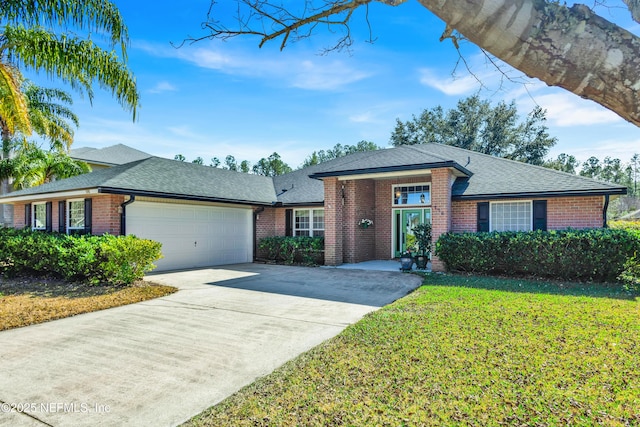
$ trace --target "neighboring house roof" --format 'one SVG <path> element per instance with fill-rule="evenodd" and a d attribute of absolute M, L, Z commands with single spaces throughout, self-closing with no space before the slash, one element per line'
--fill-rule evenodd
<path fill-rule="evenodd" d="M 149 158 L 121 165 L 18 191 L 9 194 L 6 199 L 14 199 L 34 195 L 44 196 L 48 194 L 83 190 L 97 189 L 100 193 L 120 194 L 193 200 L 272 205 L 276 200 L 272 178 L 236 172 L 156 157 Z"/>
<path fill-rule="evenodd" d="M 457 177 L 452 189 L 452 197 L 456 199 L 471 199 L 517 197 L 544 197 L 592 194 L 596 195 L 613 194 L 626 194 L 626 187 L 594 180 L 576 175 L 475 152 L 447 145 L 430 143 L 419 145 L 410 145 L 352 155 L 329 162 L 314 172 L 311 177 L 316 178 L 389 172 L 416 169 L 426 169 L 442 167 L 455 168 Z"/>
<path fill-rule="evenodd" d="M 70 150 L 69 156 L 74 159 L 90 163 L 109 166 L 119 165 L 152 157 L 152 155 L 122 144 L 115 145 L 99 149 L 88 147 L 82 147 Z"/>

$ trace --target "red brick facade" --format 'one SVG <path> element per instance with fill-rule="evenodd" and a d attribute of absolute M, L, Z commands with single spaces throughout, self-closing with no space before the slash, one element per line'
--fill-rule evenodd
<path fill-rule="evenodd" d="M 434 243 L 443 232 L 475 232 L 477 228 L 477 203 L 491 200 L 463 201 L 452 201 L 451 194 L 452 185 L 455 179 L 449 169 L 433 169 L 430 174 L 405 178 L 346 180 L 340 181 L 336 178 L 325 178 L 325 265 L 335 265 L 379 259 L 390 259 L 394 257 L 394 224 L 393 211 L 399 207 L 393 205 L 393 185 L 427 183 L 431 185 L 431 212 Z M 602 227 L 603 196 L 598 196 L 579 197 L 547 198 L 547 229 L 584 228 Z M 261 214 L 256 225 L 257 239 L 267 236 L 285 234 L 285 208 L 267 208 Z M 374 226 L 364 229 L 357 225 L 362 218 L 373 219 Z M 445 267 L 432 253 L 432 270 L 439 271 Z"/>
<path fill-rule="evenodd" d="M 424 207 L 430 207 L 433 230 L 433 243 L 443 233 L 450 231 L 457 232 L 475 232 L 477 228 L 477 204 L 488 200 L 466 201 L 451 201 L 451 189 L 455 178 L 449 169 L 434 169 L 420 176 L 371 179 L 371 178 L 340 181 L 337 177 L 324 178 L 325 265 L 337 265 L 379 259 L 386 260 L 394 257 L 394 210 L 400 207 L 394 205 L 393 186 L 402 184 L 430 183 L 431 204 Z M 586 196 L 582 197 L 567 197 L 547 198 L 547 229 L 584 228 L 602 227 L 604 202 L 603 196 Z M 120 234 L 120 205 L 126 200 L 124 195 L 90 195 L 92 202 L 92 234 L 110 233 L 116 235 Z M 269 236 L 284 236 L 286 232 L 286 207 L 256 208 L 256 241 Z M 15 204 L 14 209 L 14 226 L 22 229 L 25 225 L 25 204 Z M 59 215 L 58 202 L 65 199 L 51 199 L 52 205 L 52 223 L 54 232 L 59 230 Z M 432 255 L 432 270 L 438 271 L 444 268 L 438 258 Z M 365 228 L 358 226 L 359 221 L 366 218 L 374 221 L 373 226 Z M 318 209 L 318 206 L 296 206 L 295 209 Z M 258 251 L 257 256 L 265 256 Z"/>
<path fill-rule="evenodd" d="M 552 198 L 547 198 L 547 229 L 552 230 L 559 230 L 569 228 L 597 228 L 603 226 L 603 217 L 604 201 L 602 196 L 587 196 L 585 197 L 574 197 Z M 477 203 L 490 200 L 479 200 L 475 201 L 453 201 L 452 206 L 452 232 L 473 232 L 477 231 L 476 214 L 477 216 Z M 521 200 L 528 201 L 533 199 L 522 199 Z M 513 199 L 512 201 L 517 201 L 520 199 Z"/>
<path fill-rule="evenodd" d="M 120 195 L 100 195 L 98 196 L 91 196 L 92 202 L 92 234 L 98 235 L 106 233 L 116 235 L 120 235 L 120 219 L 119 208 L 126 198 Z M 52 230 L 58 232 L 60 222 L 58 205 L 60 201 L 64 201 L 84 199 L 80 197 L 65 199 L 50 199 L 45 201 L 52 201 Z M 16 204 L 14 207 L 14 228 L 24 228 L 25 224 L 25 204 Z M 62 219 L 64 224 L 66 224 L 66 217 Z M 67 209 L 65 205 L 65 214 Z"/>

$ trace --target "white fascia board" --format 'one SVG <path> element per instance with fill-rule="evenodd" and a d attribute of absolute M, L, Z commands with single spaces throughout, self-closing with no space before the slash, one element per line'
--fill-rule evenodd
<path fill-rule="evenodd" d="M 339 176 L 338 181 L 358 180 L 363 179 L 385 179 L 402 177 L 421 176 L 430 175 L 432 170 L 430 169 L 426 169 L 422 170 L 412 170 L 404 171 L 388 172 L 376 173 L 360 174 Z"/>
<path fill-rule="evenodd" d="M 41 193 L 12 197 L 0 198 L 0 204 L 13 204 L 34 201 L 40 201 L 54 199 L 64 199 L 76 197 L 77 198 L 89 195 L 99 195 L 98 188 L 90 188 L 92 189 L 87 189 L 68 191 L 49 193 Z"/>

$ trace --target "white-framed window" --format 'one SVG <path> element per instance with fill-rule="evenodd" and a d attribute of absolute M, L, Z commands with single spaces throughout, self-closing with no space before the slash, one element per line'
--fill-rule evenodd
<path fill-rule="evenodd" d="M 75 231 L 83 231 L 85 228 L 85 203 L 83 198 L 78 200 L 69 200 L 67 203 L 67 233 Z"/>
<path fill-rule="evenodd" d="M 32 230 L 46 230 L 47 219 L 46 218 L 46 202 L 40 203 L 32 203 Z"/>
<path fill-rule="evenodd" d="M 324 236 L 324 209 L 298 209 L 294 211 L 294 236 L 311 236 L 315 237 L 320 236 Z"/>
<path fill-rule="evenodd" d="M 426 183 L 420 183 L 418 184 L 404 184 L 394 185 L 392 189 L 393 205 L 396 206 L 423 206 L 431 204 L 430 193 L 430 184 Z"/>
<path fill-rule="evenodd" d="M 533 230 L 532 201 L 512 201 L 508 202 L 490 202 L 490 231 L 529 231 Z"/>

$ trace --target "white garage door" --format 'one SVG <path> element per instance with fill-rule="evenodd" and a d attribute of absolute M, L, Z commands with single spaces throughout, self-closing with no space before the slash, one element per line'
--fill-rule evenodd
<path fill-rule="evenodd" d="M 126 207 L 126 233 L 161 242 L 164 258 L 158 261 L 156 271 L 250 262 L 253 256 L 252 213 L 251 209 L 135 201 Z"/>

